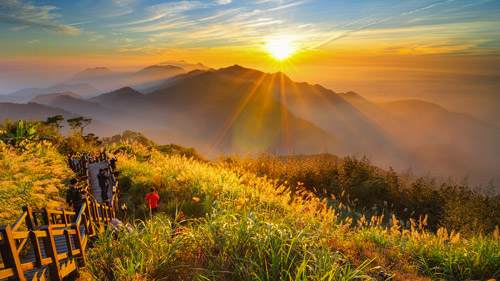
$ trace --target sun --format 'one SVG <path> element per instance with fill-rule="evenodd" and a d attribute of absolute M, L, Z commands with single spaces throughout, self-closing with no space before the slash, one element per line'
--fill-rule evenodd
<path fill-rule="evenodd" d="M 296 47 L 293 42 L 289 39 L 285 37 L 281 37 L 279 38 L 274 38 L 268 41 L 266 44 L 267 51 L 269 52 L 272 57 L 278 60 L 284 60 L 288 58 L 296 51 Z"/>

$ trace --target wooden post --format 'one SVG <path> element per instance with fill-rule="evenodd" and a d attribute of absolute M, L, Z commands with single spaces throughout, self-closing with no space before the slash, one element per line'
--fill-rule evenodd
<path fill-rule="evenodd" d="M 25 219 L 28 230 L 35 230 L 36 225 L 34 220 L 32 211 L 31 207 L 28 206 L 30 205 L 24 205 L 22 208 L 23 211 L 27 213 L 27 215 Z"/>
<path fill-rule="evenodd" d="M 97 233 L 96 232 L 93 222 L 93 217 L 92 212 L 94 211 L 92 201 L 89 200 L 87 196 L 86 201 L 86 205 L 87 203 L 86 210 L 86 219 L 88 222 L 89 223 L 91 232 L 90 231 L 89 235 L 93 235 Z"/>
<path fill-rule="evenodd" d="M 72 257 L 74 254 L 74 250 L 72 246 L 71 239 L 71 234 L 70 234 L 68 229 L 65 229 L 64 232 L 64 234 L 68 251 L 68 257 Z"/>
<path fill-rule="evenodd" d="M 35 231 L 30 231 L 29 235 L 33 249 L 34 254 L 35 258 L 35 262 L 37 267 L 41 268 L 42 266 L 42 256 L 40 244 L 37 236 Z"/>
<path fill-rule="evenodd" d="M 67 227 L 69 224 L 69 222 L 67 218 L 66 210 L 63 209 L 62 211 L 63 215 L 62 213 L 63 218 L 61 219 L 63 219 L 62 223 Z"/>
<path fill-rule="evenodd" d="M 82 238 L 79 226 L 81 225 L 73 224 L 72 227 L 76 232 L 76 235 L 74 235 L 73 239 L 75 243 L 75 248 L 80 250 L 81 256 L 81 258 L 77 259 L 77 262 L 80 267 L 81 267 L 85 266 L 86 262 L 86 256 L 85 249 L 82 244 Z"/>
<path fill-rule="evenodd" d="M 42 214 L 43 219 L 44 223 L 44 225 L 49 225 L 51 224 L 49 214 L 49 212 L 47 208 L 43 207 L 42 210 L 43 211 Z"/>
<path fill-rule="evenodd" d="M 42 228 L 43 231 L 46 231 L 47 235 L 48 236 L 43 238 L 44 247 L 47 257 L 51 257 L 52 261 L 49 265 L 49 269 L 50 279 L 53 281 L 62 281 L 62 278 L 60 270 L 60 265 L 59 261 L 57 257 L 57 251 L 52 230 L 52 225 L 44 225 Z"/>
<path fill-rule="evenodd" d="M 0 232 L 2 236 L 3 243 L 0 244 L 0 251 L 5 268 L 11 268 L 14 273 L 14 277 L 10 277 L 9 280 L 18 280 L 25 281 L 26 279 L 23 272 L 21 266 L 21 262 L 17 250 L 11 229 L 10 225 L 2 225 L 0 228 Z"/>

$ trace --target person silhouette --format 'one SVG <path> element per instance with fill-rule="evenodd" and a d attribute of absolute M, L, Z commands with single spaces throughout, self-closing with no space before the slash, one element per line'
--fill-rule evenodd
<path fill-rule="evenodd" d="M 109 171 L 106 170 L 108 169 L 99 169 L 99 173 L 97 176 L 101 190 L 101 197 L 103 204 L 108 198 L 108 194 L 109 182 L 108 184 L 109 178 Z"/>
<path fill-rule="evenodd" d="M 159 200 L 159 196 L 157 191 L 156 191 L 155 187 L 151 187 L 150 190 L 150 192 L 146 195 L 146 199 L 148 206 L 149 210 L 150 208 L 150 213 L 153 214 L 157 212 L 157 201 Z"/>
<path fill-rule="evenodd" d="M 78 214 L 80 210 L 83 203 L 81 192 L 81 190 L 77 187 L 78 183 L 78 181 L 75 177 L 70 180 L 70 187 L 67 193 L 66 200 L 66 201 L 70 207 L 73 207 L 74 212 Z"/>

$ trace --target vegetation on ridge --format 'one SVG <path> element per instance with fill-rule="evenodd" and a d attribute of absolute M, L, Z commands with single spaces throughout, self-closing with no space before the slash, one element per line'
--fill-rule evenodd
<path fill-rule="evenodd" d="M 426 217 L 411 221 L 410 226 L 402 225 L 395 215 L 386 224 L 383 216 L 374 216 L 368 220 L 364 217 L 354 222 L 338 199 L 320 199 L 299 185 L 293 194 L 286 191 L 292 186 L 266 177 L 260 177 L 240 167 L 224 165 L 214 166 L 183 157 L 166 155 L 130 142 L 119 156 L 120 184 L 127 194 L 128 217 L 146 217 L 146 221 L 133 227 L 136 234 L 113 239 L 111 234 L 102 236 L 91 260 L 91 274 L 96 279 L 147 280 L 169 278 L 204 280 L 323 280 L 375 279 L 380 270 L 395 274 L 392 280 L 423 280 L 431 279 L 458 280 L 497 278 L 500 274 L 500 244 L 498 229 L 488 236 L 478 234 L 466 236 L 440 228 L 436 234 L 425 231 Z M 161 215 L 148 220 L 143 198 L 151 185 L 159 189 Z"/>
<path fill-rule="evenodd" d="M 408 226 L 410 219 L 416 220 L 420 217 L 428 215 L 428 227 L 434 231 L 442 227 L 463 233 L 490 233 L 495 230 L 495 226 L 500 226 L 500 194 L 495 194 L 487 190 L 473 189 L 466 184 L 444 183 L 439 185 L 432 179 L 420 177 L 413 180 L 410 175 L 403 175 L 395 173 L 392 169 L 385 171 L 372 165 L 366 157 L 359 159 L 349 156 L 342 159 L 328 154 L 308 156 L 297 156 L 277 157 L 267 154 L 262 154 L 257 159 L 241 158 L 223 159 L 225 163 L 242 168 L 252 173 L 278 180 L 279 183 L 289 183 L 292 189 L 297 183 L 322 198 L 336 198 L 342 202 L 344 208 L 355 221 L 363 215 L 367 217 L 385 215 L 387 222 L 393 213 Z"/>
<path fill-rule="evenodd" d="M 404 198 L 410 206 L 415 197 L 429 191 L 429 196 L 436 193 L 430 189 L 407 189 L 395 173 L 380 171 L 364 159 L 347 158 L 342 160 L 333 157 L 316 162 L 292 163 L 271 158 L 224 161 L 217 165 L 199 160 L 184 147 L 173 145 L 159 148 L 155 144 L 147 146 L 128 140 L 108 148 L 117 154 L 122 201 L 126 207 L 125 219 L 133 223 L 133 234 L 110 232 L 101 235 L 89 255 L 88 274 L 95 280 L 352 280 L 381 280 L 380 271 L 393 274 L 392 280 L 483 280 L 500 277 L 500 241 L 498 228 L 493 228 L 489 233 L 472 230 L 468 233 L 453 231 L 435 225 L 438 231 L 430 232 L 425 229 L 432 216 L 404 217 L 397 213 L 396 202 L 392 202 L 390 181 L 401 184 L 395 190 L 412 197 Z M 42 206 L 60 204 L 60 194 L 72 174 L 66 166 L 65 157 L 59 154 L 66 140 L 62 138 L 60 142 L 25 141 L 23 146 L 0 143 L 0 200 L 9 206 L 0 213 L 4 223 L 12 223 L 21 213 L 20 206 L 26 203 Z M 150 217 L 143 198 L 151 186 L 156 186 L 160 195 L 160 214 Z M 454 206 L 466 208 L 481 201 L 473 201 L 478 194 L 465 190 L 465 197 Z M 496 210 L 492 200 L 485 206 L 475 206 L 474 212 Z M 40 133 L 49 125 L 37 123 Z M 371 209 L 369 204 L 377 204 L 381 209 Z M 87 144 L 95 150 L 97 142 Z M 486 197 L 489 201 L 497 197 Z M 368 189 L 374 187 L 375 193 Z M 325 185 L 333 182 L 337 185 Z"/>

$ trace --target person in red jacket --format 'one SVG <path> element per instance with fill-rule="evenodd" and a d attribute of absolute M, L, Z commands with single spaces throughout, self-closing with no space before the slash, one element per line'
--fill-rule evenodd
<path fill-rule="evenodd" d="M 149 192 L 146 196 L 146 200 L 149 208 L 152 214 L 156 213 L 157 211 L 157 202 L 159 199 L 158 193 L 154 187 L 151 187 L 150 190 L 150 194 Z"/>

